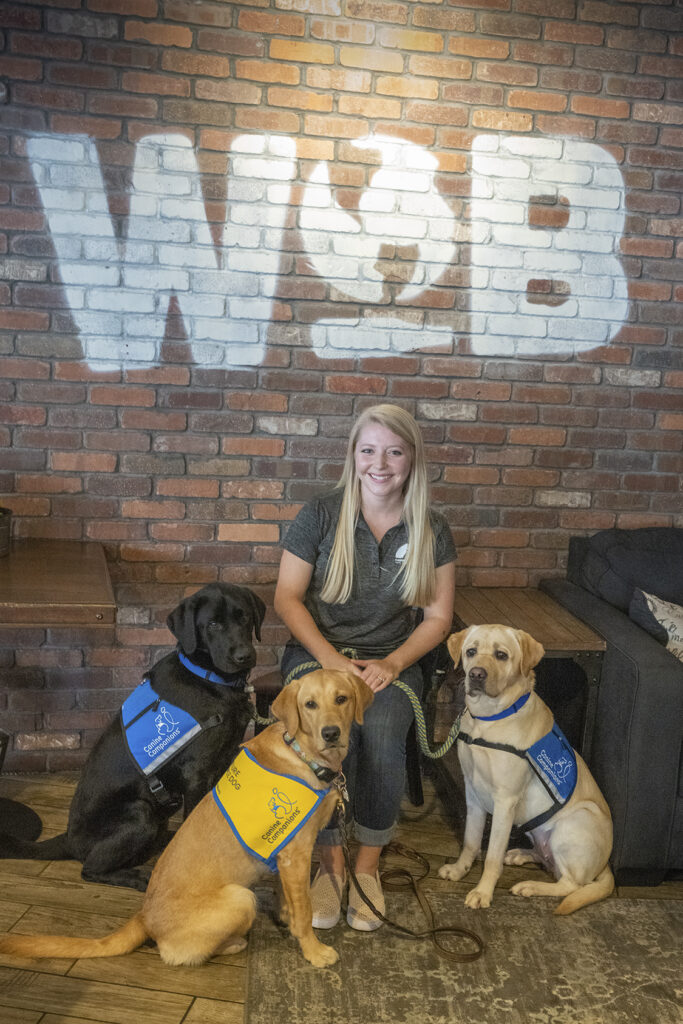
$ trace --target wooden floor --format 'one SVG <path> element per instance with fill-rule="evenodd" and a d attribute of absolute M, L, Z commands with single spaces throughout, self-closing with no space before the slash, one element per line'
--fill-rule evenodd
<path fill-rule="evenodd" d="M 242 1024 L 246 982 L 246 954 L 217 958 L 201 968 L 165 967 L 154 948 L 144 948 L 128 956 L 94 960 L 12 960 L 0 957 L 0 1023 L 5 1024 L 83 1024 L 100 1021 L 110 1024 Z M 77 863 L 1 860 L 0 865 L 0 931 L 32 932 L 37 931 L 97 936 L 115 928 L 140 907 L 141 895 L 135 891 L 81 882 Z M 426 855 L 432 867 L 424 891 L 454 887 L 435 876 L 439 866 L 458 852 L 454 834 L 462 824 L 443 808 L 453 807 L 453 777 L 442 771 L 425 785 L 425 805 L 415 809 L 406 800 L 397 839 Z M 49 776 L 0 776 L 0 794 L 29 804 L 42 816 L 45 838 L 63 831 L 76 777 L 55 774 Z M 683 882 L 667 882 L 655 888 L 621 889 L 611 898 L 683 898 Z M 539 868 L 506 868 L 500 885 L 507 887 Z M 464 895 L 476 877 L 477 867 L 468 881 L 457 883 Z"/>

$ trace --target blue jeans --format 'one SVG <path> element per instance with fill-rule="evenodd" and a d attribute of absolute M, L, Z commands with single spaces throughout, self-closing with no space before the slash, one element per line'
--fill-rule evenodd
<path fill-rule="evenodd" d="M 353 827 L 357 841 L 362 845 L 383 846 L 390 842 L 393 836 L 405 787 L 405 760 L 407 735 L 414 718 L 413 709 L 407 696 L 396 687 L 390 685 L 375 695 L 366 712 L 361 726 L 353 722 L 348 752 L 343 764 L 350 799 L 347 820 Z M 281 665 L 284 678 L 300 665 L 315 660 L 305 649 L 290 642 L 285 649 Z M 420 698 L 423 690 L 423 676 L 418 664 L 403 670 L 400 677 Z M 339 830 L 328 828 L 319 833 L 318 842 L 323 845 L 339 845 L 341 841 Z"/>

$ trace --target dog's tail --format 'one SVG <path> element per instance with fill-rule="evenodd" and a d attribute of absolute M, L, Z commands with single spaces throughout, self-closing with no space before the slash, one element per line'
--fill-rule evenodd
<path fill-rule="evenodd" d="M 24 840 L 10 834 L 0 834 L 0 859 L 27 859 L 50 860 L 73 859 L 66 831 L 55 837 L 41 841 L 34 841 Z"/>
<path fill-rule="evenodd" d="M 568 915 L 584 906 L 601 900 L 610 895 L 614 888 L 615 883 L 611 868 L 607 865 L 593 882 L 579 888 L 565 897 L 554 911 L 555 915 Z"/>
<path fill-rule="evenodd" d="M 7 934 L 0 937 L 0 953 L 28 957 L 54 957 L 77 958 L 109 957 L 128 953 L 138 948 L 149 937 L 140 912 L 111 934 L 102 938 L 96 939 L 54 935 L 29 935 Z"/>

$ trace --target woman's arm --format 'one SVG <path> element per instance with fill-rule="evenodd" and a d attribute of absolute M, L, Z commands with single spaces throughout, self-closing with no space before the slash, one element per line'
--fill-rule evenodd
<path fill-rule="evenodd" d="M 451 633 L 453 616 L 455 577 L 455 562 L 450 562 L 436 568 L 436 590 L 434 599 L 424 610 L 423 620 L 401 646 L 382 659 L 372 660 L 359 660 L 354 663 L 362 669 L 361 676 L 374 692 L 378 692 L 390 684 L 394 679 L 399 678 L 402 671 L 419 660 L 422 656 L 442 642 Z"/>
<path fill-rule="evenodd" d="M 286 550 L 282 554 L 274 600 L 274 610 L 290 631 L 293 637 L 326 669 L 334 669 L 353 672 L 359 676 L 360 672 L 356 664 L 336 651 L 334 647 L 322 636 L 313 618 L 303 602 L 312 577 L 314 566 Z"/>

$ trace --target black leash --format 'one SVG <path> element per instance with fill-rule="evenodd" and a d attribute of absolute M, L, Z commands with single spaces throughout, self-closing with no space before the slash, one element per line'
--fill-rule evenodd
<path fill-rule="evenodd" d="M 416 875 L 404 868 L 398 867 L 386 869 L 382 872 L 380 878 L 385 888 L 396 890 L 411 888 L 417 899 L 429 926 L 426 931 L 418 932 L 390 920 L 375 907 L 363 891 L 352 868 L 345 825 L 343 803 L 339 803 L 337 809 L 337 826 L 340 830 L 345 863 L 352 883 L 363 901 L 378 919 L 401 933 L 413 938 L 431 938 L 435 946 L 438 955 L 453 962 L 465 963 L 475 961 L 484 953 L 485 945 L 480 936 L 470 930 L 453 926 L 436 926 L 433 912 L 431 906 L 419 887 L 419 882 L 429 874 L 430 866 L 426 858 L 400 843 L 391 843 L 384 848 L 386 852 L 395 853 L 413 860 L 421 865 L 422 872 Z M 457 936 L 473 944 L 475 948 L 469 952 L 453 950 L 442 944 L 439 937 L 446 934 Z"/>

